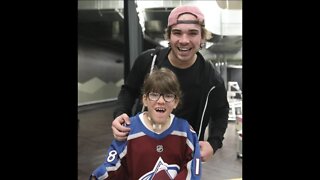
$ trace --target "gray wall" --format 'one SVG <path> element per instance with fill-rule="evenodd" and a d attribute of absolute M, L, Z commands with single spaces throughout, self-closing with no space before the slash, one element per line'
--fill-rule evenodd
<path fill-rule="evenodd" d="M 85 40 L 79 40 L 78 45 L 78 105 L 99 101 L 116 98 L 120 89 L 122 83 L 123 73 L 123 55 L 114 51 L 110 50 L 105 46 L 97 43 L 93 41 Z"/>

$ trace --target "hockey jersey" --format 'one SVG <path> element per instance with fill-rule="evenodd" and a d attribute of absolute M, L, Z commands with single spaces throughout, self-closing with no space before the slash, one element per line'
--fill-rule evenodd
<path fill-rule="evenodd" d="M 108 150 L 104 163 L 94 170 L 95 171 L 91 174 L 101 180 L 107 179 L 128 180 L 156 180 L 187 179 L 196 180 L 201 178 L 201 167 L 200 148 L 197 136 L 195 132 L 186 120 L 176 117 L 171 113 L 171 117 L 172 122 L 168 129 L 160 134 L 158 134 L 147 128 L 142 121 L 142 113 L 130 118 L 131 123 L 129 126 L 131 130 L 126 141 L 121 141 L 113 140 L 111 145 Z"/>

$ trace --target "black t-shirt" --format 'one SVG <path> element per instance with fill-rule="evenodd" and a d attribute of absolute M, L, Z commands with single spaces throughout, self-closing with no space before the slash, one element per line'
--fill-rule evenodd
<path fill-rule="evenodd" d="M 182 92 L 182 104 L 175 110 L 173 112 L 177 117 L 181 117 L 186 119 L 187 120 L 188 120 L 192 127 L 196 127 L 195 124 L 196 124 L 198 111 L 201 97 L 200 96 L 201 85 L 200 82 L 200 62 L 199 57 L 191 67 L 184 69 L 180 69 L 173 66 L 170 62 L 167 57 L 166 57 L 163 62 L 162 66 L 160 67 L 165 67 L 173 71 L 176 75 L 180 83 L 181 88 Z"/>

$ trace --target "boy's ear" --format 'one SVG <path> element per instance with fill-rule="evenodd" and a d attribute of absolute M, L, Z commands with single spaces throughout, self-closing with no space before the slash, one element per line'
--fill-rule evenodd
<path fill-rule="evenodd" d="M 176 109 L 179 103 L 179 100 L 176 100 L 175 102 L 174 109 Z"/>
<path fill-rule="evenodd" d="M 142 96 L 142 100 L 143 106 L 147 107 L 147 99 L 145 98 L 147 98 L 145 94 Z"/>

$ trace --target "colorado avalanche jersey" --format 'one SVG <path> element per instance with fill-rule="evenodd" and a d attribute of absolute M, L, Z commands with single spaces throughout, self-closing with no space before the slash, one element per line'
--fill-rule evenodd
<path fill-rule="evenodd" d="M 187 179 L 196 180 L 201 178 L 201 167 L 200 148 L 197 136 L 195 132 L 186 120 L 178 118 L 171 114 L 172 122 L 169 128 L 160 134 L 158 134 L 147 128 L 143 123 L 138 114 L 135 116 L 130 118 L 131 122 L 129 126 L 131 130 L 126 141 L 119 141 L 113 140 L 106 156 L 105 162 L 94 171 L 92 175 L 96 177 L 100 180 L 104 179 L 131 180 L 166 180 L 177 179 L 185 180 Z"/>

